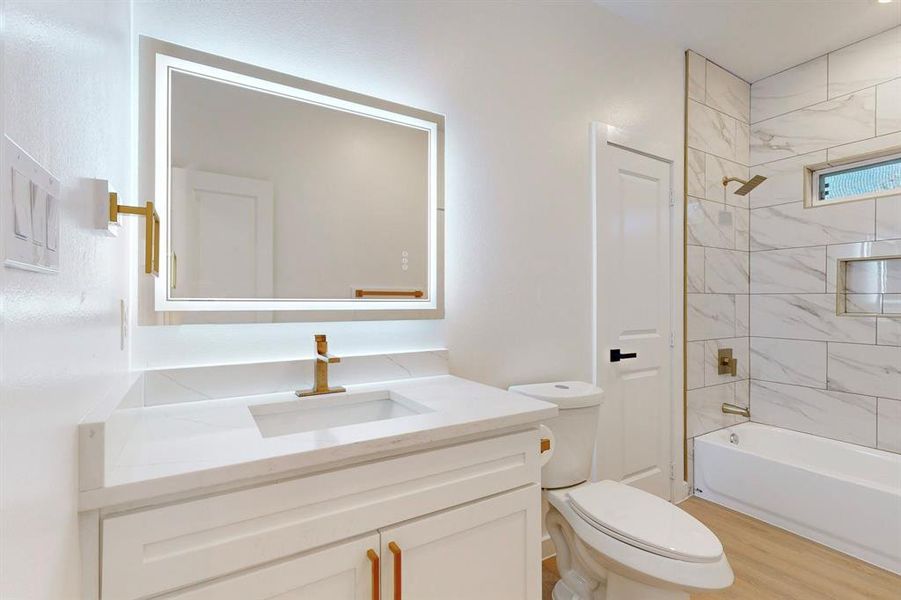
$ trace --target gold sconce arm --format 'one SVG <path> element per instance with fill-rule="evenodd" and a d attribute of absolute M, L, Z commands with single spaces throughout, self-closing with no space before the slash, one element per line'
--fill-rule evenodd
<path fill-rule="evenodd" d="M 148 201 L 144 207 L 123 205 L 118 204 L 118 196 L 116 192 L 109 192 L 109 222 L 118 224 L 118 215 L 123 214 L 142 216 L 145 218 L 145 273 L 157 276 L 159 272 L 160 228 L 160 219 L 152 201 Z"/>

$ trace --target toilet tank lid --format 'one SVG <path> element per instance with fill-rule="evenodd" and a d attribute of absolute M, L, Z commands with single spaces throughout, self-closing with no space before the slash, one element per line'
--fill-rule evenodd
<path fill-rule="evenodd" d="M 510 386 L 507 390 L 555 404 L 562 410 L 595 406 L 599 405 L 603 394 L 603 390 L 589 383 L 577 381 L 564 381 L 560 382 L 553 382 Z"/>

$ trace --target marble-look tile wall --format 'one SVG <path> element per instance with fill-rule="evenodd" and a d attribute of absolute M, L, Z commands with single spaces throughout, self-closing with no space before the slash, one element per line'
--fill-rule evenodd
<path fill-rule="evenodd" d="M 803 206 L 803 167 L 875 152 L 901 151 L 901 28 L 897 28 L 753 83 L 750 94 L 750 171 L 769 177 L 750 197 L 750 394 L 751 420 L 901 453 L 901 317 L 836 315 L 836 271 L 839 258 L 901 256 L 901 195 L 808 209 Z M 901 302 L 900 260 L 853 264 L 846 281 L 849 307 L 861 312 L 883 312 L 886 303 Z"/>
<path fill-rule="evenodd" d="M 749 84 L 694 52 L 688 52 L 687 144 L 686 169 L 687 205 L 686 288 L 687 434 L 690 438 L 746 420 L 739 416 L 722 414 L 722 403 L 749 406 L 750 353 L 748 321 L 749 315 L 750 268 L 749 253 L 750 235 L 748 198 L 733 194 L 738 184 L 730 184 L 726 190 L 721 183 L 724 176 L 748 178 L 749 150 L 750 90 Z M 730 347 L 738 362 L 736 376 L 717 373 L 717 350 Z"/>

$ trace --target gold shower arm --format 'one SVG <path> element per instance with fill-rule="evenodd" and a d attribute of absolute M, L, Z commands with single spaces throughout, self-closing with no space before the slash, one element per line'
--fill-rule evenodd
<path fill-rule="evenodd" d="M 118 216 L 122 214 L 142 216 L 145 218 L 145 273 L 157 276 L 159 271 L 160 223 L 159 216 L 155 209 L 152 201 L 148 201 L 143 207 L 123 205 L 118 204 L 118 196 L 116 192 L 109 192 L 109 222 L 118 224 Z"/>
<path fill-rule="evenodd" d="M 745 196 L 767 179 L 766 177 L 759 175 L 754 175 L 751 179 L 746 180 L 736 177 L 723 177 L 722 182 L 724 188 L 731 182 L 737 182 L 743 184 L 733 192 L 737 195 Z"/>

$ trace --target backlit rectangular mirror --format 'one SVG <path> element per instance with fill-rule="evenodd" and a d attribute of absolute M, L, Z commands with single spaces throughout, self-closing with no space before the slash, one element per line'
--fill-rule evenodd
<path fill-rule="evenodd" d="M 198 61 L 156 52 L 155 56 L 154 149 L 154 189 L 162 223 L 163 260 L 154 293 L 156 311 L 427 310 L 439 307 L 440 234 L 439 213 L 442 208 L 443 116 L 434 114 L 284 75 L 268 78 L 266 70 L 229 61 Z"/>

